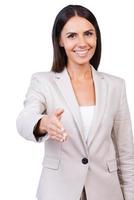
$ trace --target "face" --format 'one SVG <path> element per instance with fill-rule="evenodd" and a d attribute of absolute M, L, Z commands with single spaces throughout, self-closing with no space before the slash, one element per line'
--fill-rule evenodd
<path fill-rule="evenodd" d="M 60 40 L 60 46 L 64 47 L 67 57 L 68 61 L 67 65 L 83 65 L 87 64 L 89 65 L 90 60 L 94 54 L 96 47 L 96 34 L 94 26 L 86 19 L 82 17 L 76 16 L 74 16 L 65 24 L 62 30 Z"/>

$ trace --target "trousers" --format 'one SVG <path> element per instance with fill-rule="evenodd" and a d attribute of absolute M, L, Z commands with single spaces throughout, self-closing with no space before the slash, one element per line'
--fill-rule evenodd
<path fill-rule="evenodd" d="M 81 195 L 80 200 L 87 200 L 85 189 L 85 187 L 84 187 Z"/>

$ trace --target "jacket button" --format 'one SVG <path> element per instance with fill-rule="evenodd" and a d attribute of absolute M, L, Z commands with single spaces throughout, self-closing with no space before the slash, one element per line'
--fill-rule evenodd
<path fill-rule="evenodd" d="M 87 158 L 83 158 L 82 161 L 83 164 L 87 164 L 88 163 L 88 159 Z"/>

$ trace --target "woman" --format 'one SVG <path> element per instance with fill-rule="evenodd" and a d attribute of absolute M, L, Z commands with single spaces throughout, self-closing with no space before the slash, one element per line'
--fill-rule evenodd
<path fill-rule="evenodd" d="M 37 193 L 38 200 L 119 200 L 134 200 L 134 150 L 132 128 L 129 110 L 126 96 L 125 81 L 121 78 L 97 71 L 99 65 L 101 53 L 101 39 L 99 27 L 95 17 L 87 8 L 77 5 L 69 5 L 62 9 L 58 14 L 55 20 L 52 34 L 54 53 L 53 65 L 50 72 L 36 73 L 32 76 L 31 83 L 26 96 L 24 107 L 17 120 L 17 127 L 20 134 L 27 139 L 40 142 L 45 140 L 45 152 L 42 171 Z"/>

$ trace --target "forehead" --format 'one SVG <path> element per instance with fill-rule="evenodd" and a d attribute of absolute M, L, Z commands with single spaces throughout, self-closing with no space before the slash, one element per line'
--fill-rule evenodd
<path fill-rule="evenodd" d="M 83 17 L 75 16 L 71 18 L 70 18 L 64 26 L 62 30 L 64 32 L 69 32 L 67 31 L 72 32 L 83 31 L 91 29 L 95 30 L 94 26 L 86 19 Z"/>

